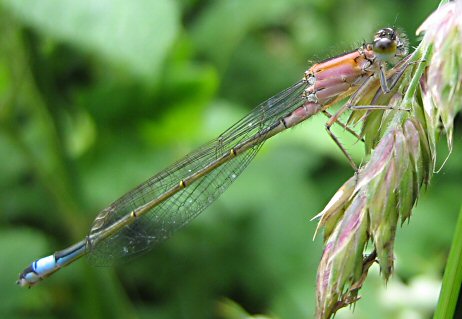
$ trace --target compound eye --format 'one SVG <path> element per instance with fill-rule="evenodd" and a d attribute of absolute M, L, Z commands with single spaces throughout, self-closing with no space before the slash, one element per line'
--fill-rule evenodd
<path fill-rule="evenodd" d="M 397 45 L 396 41 L 392 40 L 388 38 L 384 37 L 385 38 L 380 38 L 374 41 L 373 51 L 378 54 L 383 54 L 387 55 L 396 53 Z"/>

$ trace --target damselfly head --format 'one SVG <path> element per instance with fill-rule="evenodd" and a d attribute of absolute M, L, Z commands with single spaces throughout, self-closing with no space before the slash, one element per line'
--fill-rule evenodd
<path fill-rule="evenodd" d="M 392 28 L 385 28 L 380 30 L 376 33 L 372 45 L 371 43 L 372 49 L 377 56 L 379 58 L 383 60 L 389 60 L 395 57 L 403 57 L 407 54 L 408 50 L 408 41 L 406 35 L 396 29 Z"/>

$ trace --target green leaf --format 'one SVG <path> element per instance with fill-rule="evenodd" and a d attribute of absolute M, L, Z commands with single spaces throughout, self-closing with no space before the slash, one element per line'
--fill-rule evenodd
<path fill-rule="evenodd" d="M 12 12 L 25 24 L 37 29 L 38 31 L 58 40 L 63 41 L 108 60 L 115 66 L 125 69 L 139 76 L 151 78 L 159 72 L 162 62 L 175 39 L 179 25 L 179 13 L 174 1 L 169 0 L 155 1 L 144 0 L 134 1 L 120 1 L 102 0 L 97 2 L 88 0 L 75 1 L 71 0 L 44 0 L 40 1 L 28 0 L 21 1 L 7 0 L 1 0 L 4 7 Z"/>
<path fill-rule="evenodd" d="M 458 220 L 447 264 L 444 274 L 442 289 L 435 314 L 433 319 L 454 318 L 455 311 L 462 282 L 462 267 L 460 267 L 462 260 L 462 209 L 461 209 Z"/>

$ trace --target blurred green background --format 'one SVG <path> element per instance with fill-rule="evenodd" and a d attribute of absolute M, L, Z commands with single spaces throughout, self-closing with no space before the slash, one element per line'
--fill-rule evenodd
<path fill-rule="evenodd" d="M 436 7 L 438 1 L 240 0 L 205 1 L 195 0 L 81 1 L 63 0 L 0 0 L 0 253 L 0 318 L 244 318 L 238 306 L 223 300 L 232 300 L 251 314 L 263 313 L 275 318 L 311 318 L 314 312 L 316 270 L 322 248 L 321 238 L 311 241 L 317 223 L 308 220 L 322 209 L 340 185 L 353 173 L 348 163 L 324 131 L 322 115 L 268 141 L 253 162 L 225 194 L 191 224 L 147 254 L 117 267 L 95 268 L 82 259 L 31 290 L 21 289 L 14 284 L 19 272 L 33 260 L 64 248 L 85 236 L 97 212 L 141 182 L 201 144 L 213 138 L 251 110 L 258 103 L 297 81 L 312 62 L 349 50 L 366 40 L 381 26 L 398 25 L 409 33 L 412 46 L 418 44 L 413 32 Z M 420 199 L 410 223 L 399 229 L 396 245 L 396 273 L 386 286 L 374 266 L 353 313 L 346 308 L 335 318 L 425 318 L 431 318 L 462 195 L 462 134 L 456 127 L 455 152 Z M 364 153 L 360 145 L 346 142 L 359 163 Z M 445 156 L 445 145 L 442 141 L 440 164 Z"/>

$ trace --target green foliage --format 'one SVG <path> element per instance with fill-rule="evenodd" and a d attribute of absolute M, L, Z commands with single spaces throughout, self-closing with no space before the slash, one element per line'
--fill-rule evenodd
<path fill-rule="evenodd" d="M 156 76 L 161 70 L 161 64 L 177 36 L 179 25 L 179 18 L 178 9 L 174 1 L 114 1 L 61 1 L 47 0 L 38 2 L 33 0 L 17 2 L 19 1 L 2 0 L 2 3 L 7 10 L 20 18 L 25 25 L 35 28 L 39 32 L 43 34 L 99 57 L 112 63 L 114 67 L 122 68 L 137 75 L 152 77 Z"/>
<path fill-rule="evenodd" d="M 462 261 L 461 259 L 462 255 L 462 210 L 460 211 L 453 241 L 445 270 L 442 288 L 439 300 L 435 314 L 433 318 L 436 319 L 451 318 L 456 316 L 456 309 L 462 282 L 462 273 L 460 265 Z"/>
<path fill-rule="evenodd" d="M 311 241 L 316 225 L 309 221 L 325 204 L 337 188 L 351 173 L 350 167 L 324 131 L 325 118 L 318 117 L 268 142 L 252 164 L 223 196 L 196 220 L 169 240 L 144 256 L 115 268 L 93 268 L 84 260 L 77 262 L 31 290 L 21 290 L 14 284 L 18 273 L 34 259 L 64 248 L 85 236 L 96 213 L 124 193 L 199 145 L 216 136 L 246 113 L 257 103 L 297 81 L 311 62 L 348 50 L 370 37 L 377 27 L 396 23 L 406 30 L 414 30 L 436 6 L 435 2 L 367 1 L 156 1 L 24 1 L 0 0 L 0 7 L 0 192 L 0 247 L 1 295 L 0 317 L 11 318 L 108 318 L 211 318 L 225 315 L 217 306 L 222 298 L 230 298 L 244 309 L 232 313 L 266 314 L 275 318 L 309 318 L 314 313 L 316 268 L 321 256 L 321 240 Z M 396 234 L 396 276 L 390 280 L 389 287 L 401 284 L 401 293 L 409 291 L 421 277 L 440 279 L 460 202 L 462 171 L 461 137 L 456 125 L 453 154 L 441 173 L 433 177 L 431 190 L 422 196 L 408 226 Z M 362 291 L 365 301 L 356 306 L 354 317 L 399 318 L 410 312 L 425 318 L 431 314 L 437 298 L 423 301 L 417 297 L 406 304 L 394 302 L 373 271 L 371 280 Z M 337 129 L 358 163 L 362 158 L 364 147 Z"/>

